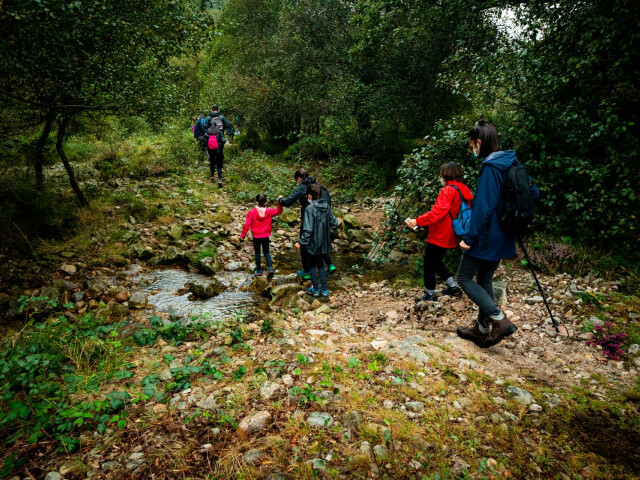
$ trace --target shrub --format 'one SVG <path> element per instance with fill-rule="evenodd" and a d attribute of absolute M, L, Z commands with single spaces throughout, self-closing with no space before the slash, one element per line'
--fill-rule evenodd
<path fill-rule="evenodd" d="M 602 347 L 603 356 L 611 360 L 618 361 L 622 359 L 625 354 L 621 347 L 627 338 L 626 334 L 616 329 L 610 322 L 607 322 L 603 325 L 596 325 L 593 330 L 594 338 L 585 342 L 588 345 L 598 345 Z"/>

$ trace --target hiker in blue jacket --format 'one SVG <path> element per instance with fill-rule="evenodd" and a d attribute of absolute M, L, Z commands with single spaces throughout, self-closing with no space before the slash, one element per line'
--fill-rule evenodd
<path fill-rule="evenodd" d="M 502 188 L 505 181 L 506 171 L 517 161 L 514 151 L 502 151 L 496 128 L 481 119 L 470 131 L 468 137 L 474 156 L 483 160 L 472 213 L 469 232 L 463 236 L 459 244 L 463 252 L 457 274 L 458 284 L 467 295 L 479 308 L 479 315 L 471 327 L 458 327 L 457 334 L 462 338 L 473 341 L 478 346 L 486 348 L 494 345 L 515 332 L 517 328 L 496 305 L 493 289 L 493 278 L 501 259 L 512 257 L 515 253 L 515 239 L 504 232 L 499 223 L 498 218 L 502 203 Z M 539 196 L 538 189 L 532 184 L 532 194 L 535 201 Z"/>
<path fill-rule="evenodd" d="M 197 144 L 200 154 L 199 161 L 203 161 L 208 149 L 206 144 L 205 135 L 206 130 L 204 126 L 205 121 L 204 114 L 199 113 L 193 127 L 193 134 Z"/>

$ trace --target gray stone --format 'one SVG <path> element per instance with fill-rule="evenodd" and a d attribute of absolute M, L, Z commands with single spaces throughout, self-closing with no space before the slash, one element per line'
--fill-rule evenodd
<path fill-rule="evenodd" d="M 397 349 L 399 353 L 403 355 L 411 358 L 423 364 L 427 364 L 430 360 L 430 356 L 415 346 L 415 344 L 421 344 L 423 340 L 421 336 L 417 335 L 406 338 L 398 344 Z"/>
<path fill-rule="evenodd" d="M 341 420 L 342 424 L 349 428 L 356 430 L 358 430 L 362 424 L 364 420 L 364 416 L 362 412 L 358 411 L 349 411 L 342 415 Z"/>
<path fill-rule="evenodd" d="M 202 258 L 198 263 L 198 267 L 201 272 L 207 275 L 213 275 L 215 272 L 215 261 L 213 257 L 207 256 L 209 257 Z"/>
<path fill-rule="evenodd" d="M 61 474 L 57 472 L 50 472 L 45 476 L 44 480 L 61 480 L 62 478 Z"/>
<path fill-rule="evenodd" d="M 640 345 L 638 344 L 632 344 L 629 346 L 628 353 L 631 355 L 636 355 L 640 350 Z"/>
<path fill-rule="evenodd" d="M 362 225 L 355 215 L 351 214 L 348 214 L 344 215 L 343 220 L 346 226 L 353 229 L 357 229 L 361 228 Z"/>
<path fill-rule="evenodd" d="M 260 390 L 260 395 L 263 399 L 268 401 L 276 399 L 280 397 L 284 393 L 281 384 L 267 380 L 261 385 Z"/>
<path fill-rule="evenodd" d="M 230 271 L 235 271 L 240 270 L 244 267 L 243 266 L 242 262 L 236 261 L 229 261 L 225 266 L 225 270 Z"/>
<path fill-rule="evenodd" d="M 518 421 L 518 417 L 515 415 L 507 411 L 505 411 L 504 413 L 503 411 L 503 416 L 507 419 L 513 422 L 517 422 Z"/>
<path fill-rule="evenodd" d="M 271 414 L 267 411 L 262 411 L 255 414 L 246 416 L 240 423 L 236 433 L 244 440 L 247 440 L 249 436 L 265 428 L 268 423 L 271 419 Z"/>
<path fill-rule="evenodd" d="M 57 278 L 52 281 L 52 284 L 53 288 L 54 288 L 60 292 L 64 292 L 74 290 L 78 288 L 78 285 L 76 284 L 63 279 L 57 279 Z"/>
<path fill-rule="evenodd" d="M 293 477 L 289 475 L 278 472 L 274 472 L 269 474 L 266 478 L 266 480 L 293 480 L 294 477 Z"/>
<path fill-rule="evenodd" d="M 387 458 L 388 454 L 387 447 L 381 444 L 379 444 L 374 446 L 373 451 L 376 458 L 380 460 L 383 459 Z"/>
<path fill-rule="evenodd" d="M 532 395 L 527 391 L 519 387 L 513 386 L 508 386 L 507 391 L 520 403 L 526 405 L 531 405 L 534 401 Z"/>
<path fill-rule="evenodd" d="M 106 471 L 111 471 L 119 467 L 119 462 L 114 460 L 110 461 L 109 461 L 102 463 L 101 468 Z"/>
<path fill-rule="evenodd" d="M 257 465 L 261 459 L 266 456 L 264 451 L 259 449 L 252 449 L 243 454 L 243 460 L 247 463 L 251 465 Z"/>
<path fill-rule="evenodd" d="M 68 274 L 69 275 L 73 275 L 77 272 L 77 268 L 73 265 L 67 264 L 63 264 L 60 268 L 60 270 Z"/>
<path fill-rule="evenodd" d="M 213 395 L 209 395 L 204 399 L 200 401 L 197 403 L 197 407 L 198 407 L 204 410 L 208 410 L 210 411 L 215 409 L 216 407 L 216 401 L 214 396 Z"/>
<path fill-rule="evenodd" d="M 183 232 L 183 230 L 181 226 L 173 224 L 170 228 L 169 232 L 169 236 L 172 240 L 177 241 L 181 239 Z"/>
<path fill-rule="evenodd" d="M 126 306 L 117 302 L 109 302 L 106 306 L 98 311 L 98 316 L 103 317 L 109 319 L 113 321 L 125 318 L 129 315 L 129 308 Z"/>
<path fill-rule="evenodd" d="M 136 292 L 129 298 L 128 303 L 130 308 L 135 309 L 142 309 L 146 307 L 147 303 L 147 295 L 141 292 Z"/>
<path fill-rule="evenodd" d="M 525 299 L 525 303 L 532 305 L 536 304 L 541 303 L 543 302 L 543 298 L 540 296 L 535 296 Z"/>
<path fill-rule="evenodd" d="M 539 412 L 543 410 L 543 408 L 539 405 L 535 403 L 534 403 L 530 405 L 529 406 L 529 411 L 534 412 Z"/>
<path fill-rule="evenodd" d="M 411 402 L 406 402 L 405 406 L 407 410 L 414 412 L 419 412 L 424 410 L 425 406 L 426 405 L 422 402 L 416 401 L 409 401 Z"/>
<path fill-rule="evenodd" d="M 307 417 L 306 421 L 309 426 L 316 427 L 330 427 L 334 422 L 333 417 L 329 414 L 325 412 L 313 412 Z"/>
<path fill-rule="evenodd" d="M 161 372 L 160 373 L 158 377 L 160 380 L 165 381 L 171 380 L 173 377 L 172 373 L 171 373 L 170 369 L 166 369 Z"/>
<path fill-rule="evenodd" d="M 605 324 L 605 322 L 599 318 L 594 316 L 592 316 L 587 320 L 582 323 L 582 327 L 585 328 L 590 326 L 593 327 L 598 326 L 603 327 Z"/>
<path fill-rule="evenodd" d="M 350 230 L 346 232 L 347 239 L 351 242 L 354 242 L 359 244 L 363 244 L 370 243 L 371 239 L 371 235 L 365 230 Z"/>
<path fill-rule="evenodd" d="M 507 298 L 507 281 L 493 281 L 493 287 L 495 299 L 496 306 L 502 306 L 506 304 Z"/>
<path fill-rule="evenodd" d="M 286 284 L 279 285 L 271 289 L 272 302 L 276 302 L 290 296 L 290 295 L 295 294 L 301 289 L 300 285 L 295 283 L 288 283 Z"/>
<path fill-rule="evenodd" d="M 224 289 L 224 285 L 223 285 L 215 279 L 209 280 L 197 280 L 191 283 L 187 284 L 190 292 L 194 294 L 196 297 L 205 298 L 210 298 L 219 295 Z"/>

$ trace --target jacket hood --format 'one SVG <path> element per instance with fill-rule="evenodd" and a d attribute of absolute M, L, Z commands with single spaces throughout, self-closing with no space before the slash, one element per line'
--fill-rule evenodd
<path fill-rule="evenodd" d="M 325 199 L 321 198 L 321 199 L 311 201 L 309 205 L 314 205 L 317 210 L 323 211 L 323 212 L 328 210 L 329 209 L 329 205 Z"/>
<path fill-rule="evenodd" d="M 453 186 L 457 187 L 460 191 L 464 199 L 468 201 L 472 199 L 473 195 L 469 188 L 464 184 L 461 182 L 456 180 L 452 180 L 452 181 L 447 182 L 447 186 Z"/>
<path fill-rule="evenodd" d="M 301 182 L 302 185 L 306 185 L 318 183 L 314 177 L 309 176 Z"/>
<path fill-rule="evenodd" d="M 515 152 L 511 150 L 505 151 L 498 151 L 491 154 L 484 160 L 483 164 L 488 164 L 496 168 L 501 171 L 505 171 L 512 166 L 516 159 Z"/>
<path fill-rule="evenodd" d="M 218 112 L 213 112 L 208 115 L 211 117 L 217 117 L 222 115 Z"/>

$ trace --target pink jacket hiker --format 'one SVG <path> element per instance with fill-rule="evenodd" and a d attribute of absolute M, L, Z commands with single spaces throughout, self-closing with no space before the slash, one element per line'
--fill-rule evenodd
<path fill-rule="evenodd" d="M 263 238 L 271 236 L 272 224 L 272 217 L 281 214 L 284 208 L 279 204 L 277 209 L 273 208 L 265 208 L 255 207 L 247 213 L 246 220 L 241 233 L 241 238 L 244 238 L 250 229 L 254 238 Z"/>

